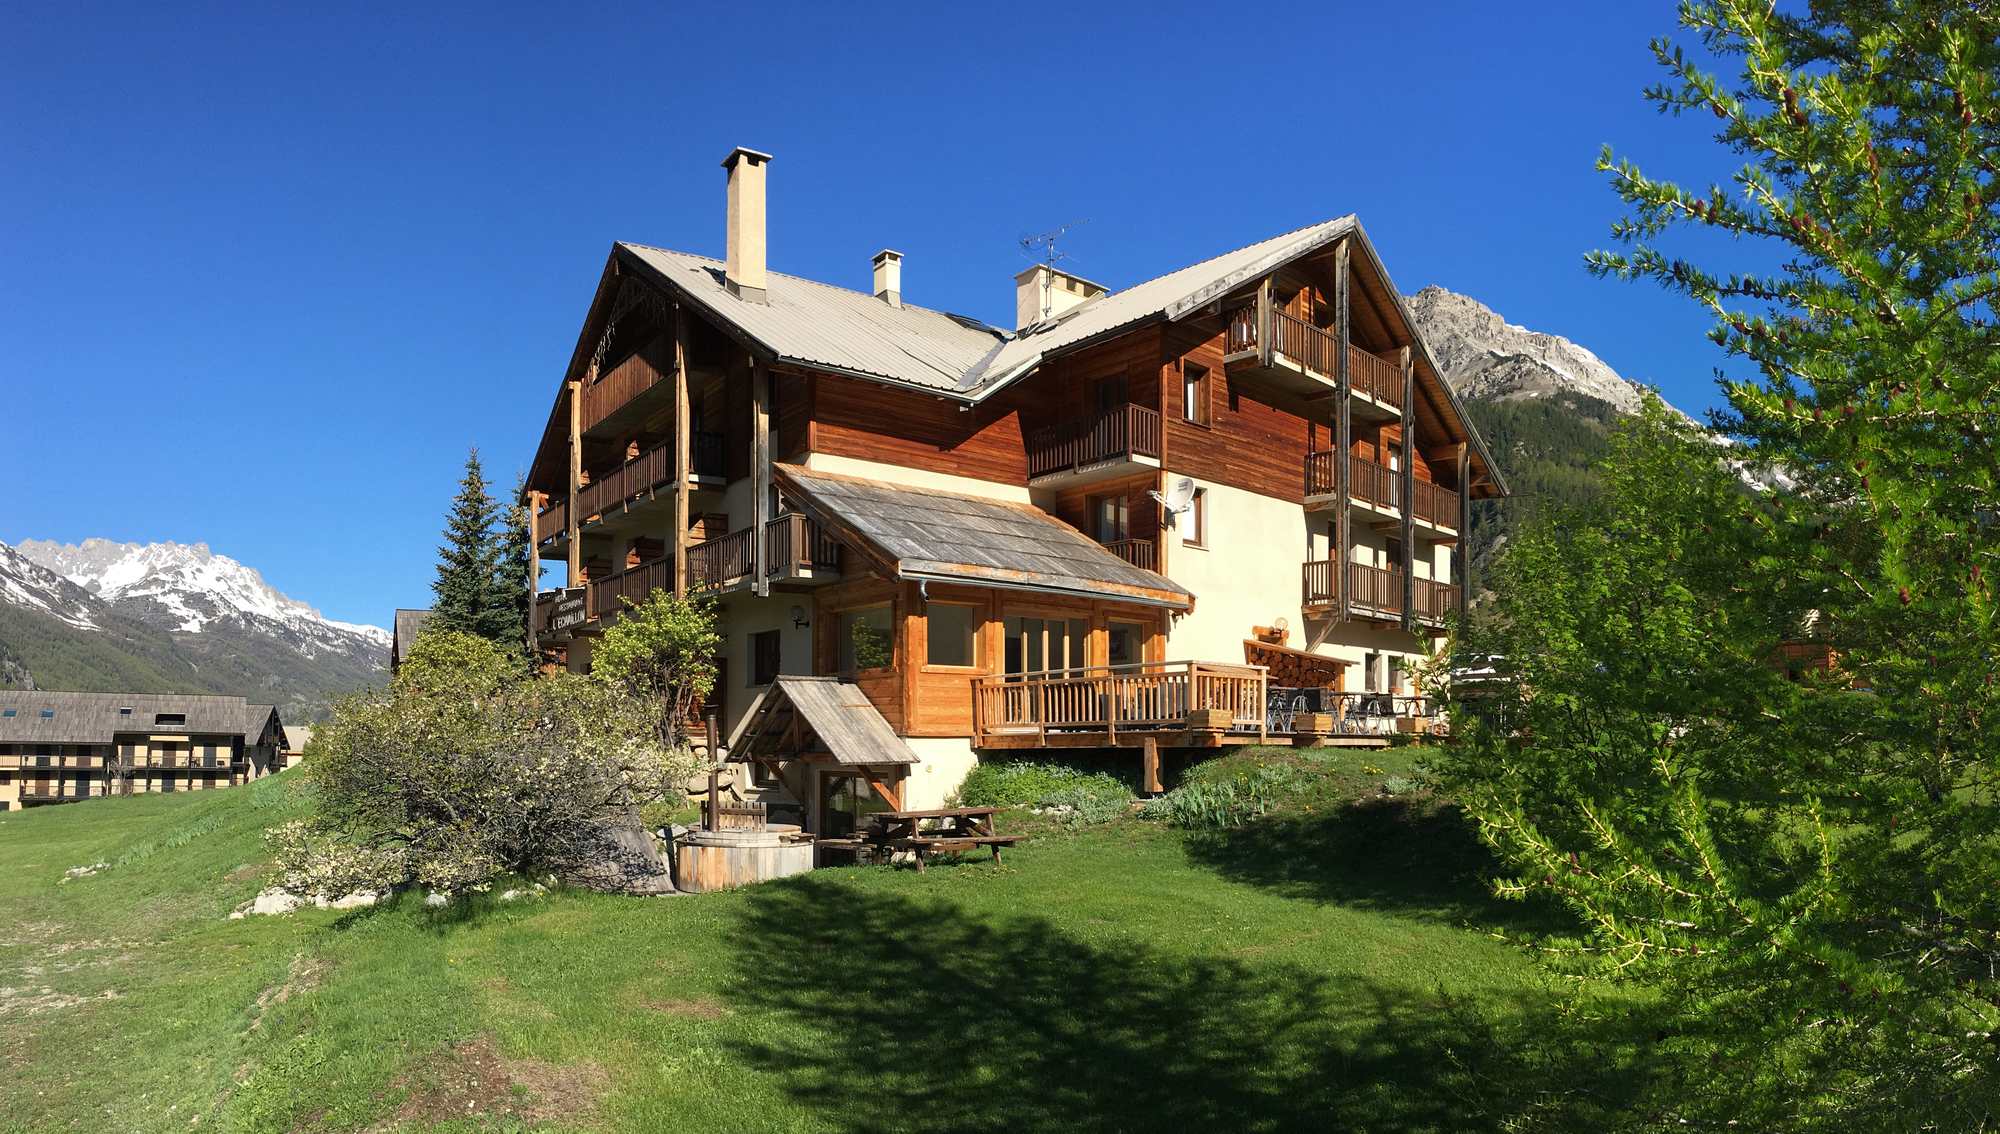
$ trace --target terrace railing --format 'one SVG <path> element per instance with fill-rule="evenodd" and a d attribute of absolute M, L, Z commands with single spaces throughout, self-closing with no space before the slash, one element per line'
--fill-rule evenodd
<path fill-rule="evenodd" d="M 1114 744 L 1119 731 L 1177 730 L 1187 727 L 1189 715 L 1198 710 L 1221 710 L 1227 714 L 1226 732 L 1263 734 L 1267 675 L 1264 667 L 1200 661 L 1178 661 L 1058 670 L 977 678 L 973 685 L 975 734 L 981 737 L 1033 734 L 1045 741 L 1050 733 L 1106 732 Z"/>
<path fill-rule="evenodd" d="M 1080 422 L 1065 422 L 1036 429 L 1029 434 L 1026 443 L 1030 477 L 1039 477 L 1135 456 L 1157 459 L 1161 456 L 1161 417 L 1156 410 L 1129 403 Z"/>

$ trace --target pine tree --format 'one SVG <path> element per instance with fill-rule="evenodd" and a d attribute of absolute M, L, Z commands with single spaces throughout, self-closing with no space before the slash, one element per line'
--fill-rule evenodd
<path fill-rule="evenodd" d="M 461 631 L 491 638 L 498 627 L 493 611 L 496 595 L 495 528 L 499 512 L 487 489 L 477 449 L 470 450 L 460 485 L 447 515 L 443 544 L 439 549 L 431 625 L 443 630 Z"/>
<path fill-rule="evenodd" d="M 524 484 L 518 477 L 511 503 L 505 510 L 503 523 L 495 534 L 492 551 L 493 573 L 481 634 L 510 653 L 525 653 L 532 597 L 538 581 L 539 565 L 531 540 Z"/>

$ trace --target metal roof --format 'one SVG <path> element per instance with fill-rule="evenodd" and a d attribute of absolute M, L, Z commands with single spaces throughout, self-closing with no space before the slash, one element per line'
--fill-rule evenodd
<path fill-rule="evenodd" d="M 783 695 L 839 765 L 856 766 L 912 764 L 919 762 L 905 743 L 856 684 L 828 676 L 779 676 L 775 682 L 775 690 Z"/>
<path fill-rule="evenodd" d="M 875 377 L 941 391 L 951 391 L 1004 341 L 1004 332 L 966 317 L 958 317 L 905 303 L 898 307 L 869 294 L 774 272 L 768 273 L 765 302 L 747 302 L 725 287 L 723 261 L 621 241 L 620 245 L 695 301 L 736 326 L 789 362 Z"/>
<path fill-rule="evenodd" d="M 801 509 L 845 540 L 856 540 L 902 579 L 947 581 L 1084 595 L 1185 608 L 1192 605 L 1193 594 L 1163 575 L 1130 564 L 1064 522 L 1032 506 L 927 488 L 830 474 L 781 463 L 773 466 L 788 496 L 795 498 Z"/>
<path fill-rule="evenodd" d="M 243 697 L 210 695 L 153 694 L 27 691 L 0 690 L 0 743 L 110 743 L 116 733 L 162 733 L 242 736 L 246 743 L 256 743 L 276 713 L 271 705 L 248 705 Z M 179 714 L 185 723 L 160 723 L 161 714 Z"/>

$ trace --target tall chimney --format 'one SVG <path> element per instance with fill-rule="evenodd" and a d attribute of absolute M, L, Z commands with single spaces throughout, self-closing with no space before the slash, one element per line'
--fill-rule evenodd
<path fill-rule="evenodd" d="M 772 155 L 737 146 L 721 164 L 728 172 L 727 197 L 727 222 L 726 283 L 732 293 L 747 301 L 764 303 L 767 289 L 766 194 L 767 167 Z"/>
<path fill-rule="evenodd" d="M 1108 288 L 1056 268 L 1048 264 L 1037 264 L 1024 270 L 1015 277 L 1017 292 L 1017 331 L 1052 317 L 1081 304 L 1108 294 Z"/>
<path fill-rule="evenodd" d="M 873 256 L 873 295 L 895 307 L 901 307 L 901 271 L 902 253 L 885 248 Z"/>

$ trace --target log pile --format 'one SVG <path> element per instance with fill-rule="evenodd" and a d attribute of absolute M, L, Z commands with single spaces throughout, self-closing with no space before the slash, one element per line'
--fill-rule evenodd
<path fill-rule="evenodd" d="M 1345 689 L 1344 673 L 1349 662 L 1252 640 L 1244 640 L 1246 664 L 1266 666 L 1271 686 L 1290 687 Z"/>

